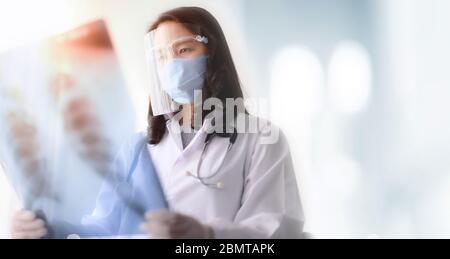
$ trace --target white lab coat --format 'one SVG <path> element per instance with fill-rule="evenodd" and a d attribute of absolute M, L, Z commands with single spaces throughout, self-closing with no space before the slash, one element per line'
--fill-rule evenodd
<path fill-rule="evenodd" d="M 206 125 L 199 131 L 189 145 L 183 150 L 180 134 L 179 124 L 171 120 L 167 121 L 167 133 L 158 145 L 147 145 L 171 210 L 191 216 L 203 223 L 208 224 L 213 227 L 216 237 L 220 239 L 237 238 L 302 238 L 304 218 L 292 160 L 287 140 L 281 132 L 278 142 L 274 144 L 261 144 L 262 133 L 253 133 L 239 134 L 233 148 L 227 156 L 222 168 L 218 168 L 225 154 L 229 142 L 228 138 L 215 137 L 206 152 L 200 173 L 204 177 L 219 170 L 218 174 L 206 182 L 214 184 L 219 182 L 223 183 L 223 188 L 219 189 L 201 184 L 198 179 L 188 176 L 187 172 L 196 173 L 197 165 L 203 148 L 207 130 Z M 261 125 L 266 125 L 273 130 L 280 130 L 260 119 Z M 250 119 L 257 120 L 251 115 Z M 268 132 L 266 128 L 261 132 Z"/>
<path fill-rule="evenodd" d="M 218 173 L 206 182 L 213 184 L 221 182 L 224 188 L 220 189 L 201 184 L 198 179 L 188 176 L 187 172 L 195 173 L 207 134 L 210 121 L 206 121 L 204 126 L 196 135 L 189 145 L 183 151 L 179 124 L 170 119 L 167 123 L 167 133 L 158 145 L 150 145 L 146 143 L 146 137 L 144 133 L 139 134 L 123 147 L 117 157 L 115 164 L 120 173 L 120 181 L 129 185 L 133 190 L 133 199 L 140 201 L 148 210 L 155 209 L 168 205 L 170 210 L 190 216 L 205 224 L 211 225 L 217 239 L 254 238 L 302 238 L 304 218 L 292 161 L 287 141 L 280 131 L 279 140 L 274 144 L 261 144 L 262 133 L 252 133 L 239 134 L 236 142 L 228 154 L 222 167 L 218 168 L 225 155 L 229 142 L 228 138 L 215 137 L 205 154 L 200 173 L 204 178 L 216 172 Z M 70 234 L 78 234 L 85 237 L 127 235 L 135 235 L 140 233 L 138 226 L 142 221 L 142 217 L 131 211 L 123 200 L 118 197 L 115 186 L 104 184 L 98 196 L 96 207 L 92 215 L 85 217 L 81 225 L 73 225 L 62 222 L 52 222 L 55 237 L 63 238 Z M 165 204 L 152 198 L 162 189 L 166 197 Z M 271 128 L 262 129 L 262 132 L 278 129 L 264 121 L 260 124 Z M 249 119 L 257 120 L 254 116 Z"/>

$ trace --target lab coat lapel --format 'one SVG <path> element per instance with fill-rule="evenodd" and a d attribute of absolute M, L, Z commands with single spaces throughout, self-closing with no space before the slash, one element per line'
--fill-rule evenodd
<path fill-rule="evenodd" d="M 179 152 L 178 155 L 182 153 L 183 152 L 183 148 L 180 134 L 181 130 L 181 129 L 180 125 L 172 120 L 169 120 L 167 123 L 167 128 L 169 132 L 169 136 L 173 142 L 176 147 L 177 147 Z"/>
<path fill-rule="evenodd" d="M 171 139 L 177 148 L 179 152 L 177 155 L 179 157 L 181 156 L 185 158 L 197 151 L 202 149 L 206 138 L 208 134 L 208 132 L 212 132 L 213 128 L 212 123 L 213 118 L 207 118 L 204 122 L 202 127 L 199 131 L 195 136 L 189 145 L 184 150 L 181 138 L 181 127 L 178 122 L 179 121 L 174 120 L 174 116 L 172 115 L 167 122 L 167 127 Z M 216 114 L 216 119 L 222 119 L 221 114 Z"/>
<path fill-rule="evenodd" d="M 202 150 L 205 143 L 206 138 L 208 134 L 208 132 L 211 132 L 213 128 L 211 124 L 212 119 L 207 119 L 206 118 L 202 127 L 195 136 L 191 142 L 186 148 L 183 153 L 187 155 L 195 153 L 195 151 Z M 218 119 L 222 119 L 219 116 Z"/>

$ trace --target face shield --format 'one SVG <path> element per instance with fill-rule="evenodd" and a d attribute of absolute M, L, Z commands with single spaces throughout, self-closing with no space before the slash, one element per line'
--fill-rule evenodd
<path fill-rule="evenodd" d="M 147 34 L 145 39 L 147 60 L 150 74 L 150 80 L 149 92 L 153 115 L 155 116 L 172 113 L 180 110 L 181 105 L 189 103 L 189 98 L 183 98 L 182 92 L 189 88 L 199 88 L 206 72 L 206 66 L 208 37 L 193 34 L 186 30 L 177 30 L 177 28 L 171 28 L 163 27 L 152 31 Z M 197 81 L 198 87 L 189 87 Z"/>

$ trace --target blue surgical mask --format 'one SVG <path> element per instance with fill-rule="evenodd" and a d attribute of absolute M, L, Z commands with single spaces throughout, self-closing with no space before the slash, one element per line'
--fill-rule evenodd
<path fill-rule="evenodd" d="M 194 102 L 194 97 L 195 90 L 199 90 L 203 89 L 205 80 L 205 75 L 207 71 L 207 65 L 208 55 L 203 55 L 198 57 L 189 59 L 173 59 L 168 62 L 160 73 L 160 78 L 164 91 L 176 102 L 180 104 L 190 104 Z"/>

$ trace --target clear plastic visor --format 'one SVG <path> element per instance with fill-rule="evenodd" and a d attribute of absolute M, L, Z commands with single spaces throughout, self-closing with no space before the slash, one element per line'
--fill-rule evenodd
<path fill-rule="evenodd" d="M 176 103 L 164 90 L 161 78 L 167 64 L 174 59 L 186 59 L 195 58 L 206 54 L 207 50 L 208 38 L 201 35 L 195 35 L 187 33 L 181 35 L 167 32 L 156 29 L 148 33 L 145 38 L 147 60 L 150 77 L 150 87 L 149 92 L 153 115 L 158 116 L 158 115 L 169 114 L 178 111 L 180 108 L 180 104 Z"/>

